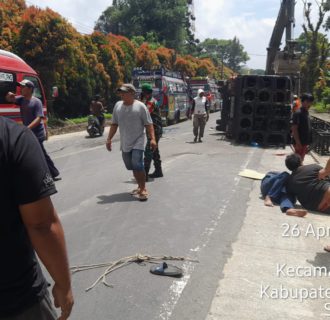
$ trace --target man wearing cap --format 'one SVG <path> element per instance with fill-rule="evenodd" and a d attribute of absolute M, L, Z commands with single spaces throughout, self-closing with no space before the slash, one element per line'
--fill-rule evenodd
<path fill-rule="evenodd" d="M 49 170 L 54 180 L 60 180 L 59 172 L 58 170 L 44 148 L 43 143 L 46 139 L 46 135 L 45 128 L 43 122 L 44 117 L 42 102 L 37 97 L 33 96 L 33 93 L 35 86 L 33 82 L 29 80 L 25 79 L 17 84 L 21 87 L 21 96 L 15 96 L 15 94 L 9 91 L 6 97 L 8 102 L 14 103 L 20 107 L 20 111 L 23 122 L 24 125 L 33 131 L 39 142 L 46 160 Z"/>
<path fill-rule="evenodd" d="M 148 83 L 146 83 L 141 86 L 142 93 L 141 94 L 141 100 L 147 107 L 152 119 L 155 135 L 156 142 L 158 147 L 154 150 L 151 149 L 150 144 L 150 138 L 151 137 L 147 136 L 147 142 L 145 150 L 144 159 L 144 163 L 146 175 L 146 181 L 148 181 L 148 176 L 152 178 L 156 178 L 163 177 L 160 154 L 159 151 L 159 141 L 162 135 L 163 130 L 162 129 L 162 120 L 157 100 L 152 97 L 152 86 Z M 155 171 L 149 175 L 149 171 L 151 166 L 152 159 L 154 162 Z"/>
<path fill-rule="evenodd" d="M 190 113 L 189 119 L 191 119 L 191 115 L 193 114 L 194 115 L 193 122 L 193 126 L 194 142 L 197 142 L 197 138 L 198 138 L 198 142 L 202 142 L 202 140 L 204 133 L 205 125 L 209 118 L 209 104 L 203 89 L 198 89 L 198 91 L 197 96 L 193 99 L 192 103 L 192 107 Z"/>
<path fill-rule="evenodd" d="M 144 129 L 146 128 L 148 136 L 150 137 L 150 145 L 152 150 L 157 149 L 157 144 L 155 138 L 153 123 L 149 112 L 146 106 L 141 102 L 135 99 L 136 91 L 135 87 L 131 84 L 123 84 L 117 91 L 122 100 L 117 102 L 114 108 L 112 118 L 112 123 L 106 144 L 108 151 L 112 151 L 112 140 L 119 126 L 122 157 L 125 165 L 128 170 L 132 170 L 135 178 L 138 184 L 138 188 L 132 191 L 131 194 L 138 197 L 139 200 L 143 201 L 148 199 L 148 193 L 146 189 L 146 178 L 144 166 L 143 155 L 145 147 L 145 136 Z"/>

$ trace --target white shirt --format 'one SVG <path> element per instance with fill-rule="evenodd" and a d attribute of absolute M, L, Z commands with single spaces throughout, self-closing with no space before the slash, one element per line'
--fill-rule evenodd
<path fill-rule="evenodd" d="M 205 96 L 201 97 L 198 96 L 194 98 L 195 103 L 194 114 L 199 114 L 201 115 L 206 114 L 205 105 L 207 100 Z"/>

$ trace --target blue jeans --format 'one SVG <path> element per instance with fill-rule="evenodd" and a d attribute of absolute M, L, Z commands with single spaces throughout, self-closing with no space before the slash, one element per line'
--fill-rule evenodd
<path fill-rule="evenodd" d="M 140 171 L 144 171 L 144 163 L 143 158 L 144 150 L 134 149 L 129 152 L 122 152 L 122 157 L 127 170 Z"/>
<path fill-rule="evenodd" d="M 294 197 L 288 194 L 286 190 L 285 184 L 290 173 L 284 172 L 280 173 L 276 172 L 268 172 L 261 182 L 261 192 L 263 197 L 269 196 L 273 203 L 279 204 L 282 212 L 286 212 L 289 209 L 294 208 L 295 201 Z"/>

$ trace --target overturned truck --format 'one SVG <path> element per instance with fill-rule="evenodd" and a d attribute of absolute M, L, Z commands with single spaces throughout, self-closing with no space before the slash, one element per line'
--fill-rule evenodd
<path fill-rule="evenodd" d="M 266 146 L 284 146 L 290 142 L 290 126 L 292 91 L 292 85 L 290 77 L 282 76 L 265 76 L 250 75 L 246 76 L 240 76 L 236 78 L 228 80 L 221 89 L 223 101 L 223 106 L 221 114 L 221 119 L 217 120 L 217 130 L 226 132 L 226 137 L 232 139 L 237 143 L 242 144 Z"/>

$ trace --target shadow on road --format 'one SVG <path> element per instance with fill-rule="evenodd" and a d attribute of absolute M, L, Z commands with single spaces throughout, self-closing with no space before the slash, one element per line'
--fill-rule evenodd
<path fill-rule="evenodd" d="M 314 260 L 305 260 L 309 263 L 315 267 L 321 267 L 326 268 L 329 273 L 330 258 L 330 254 L 325 252 L 317 252 L 314 258 Z"/>
<path fill-rule="evenodd" d="M 106 204 L 120 202 L 124 202 L 137 201 L 133 196 L 126 192 L 125 193 L 121 193 L 109 195 L 102 195 L 98 196 L 99 202 L 96 203 L 100 204 Z"/>

